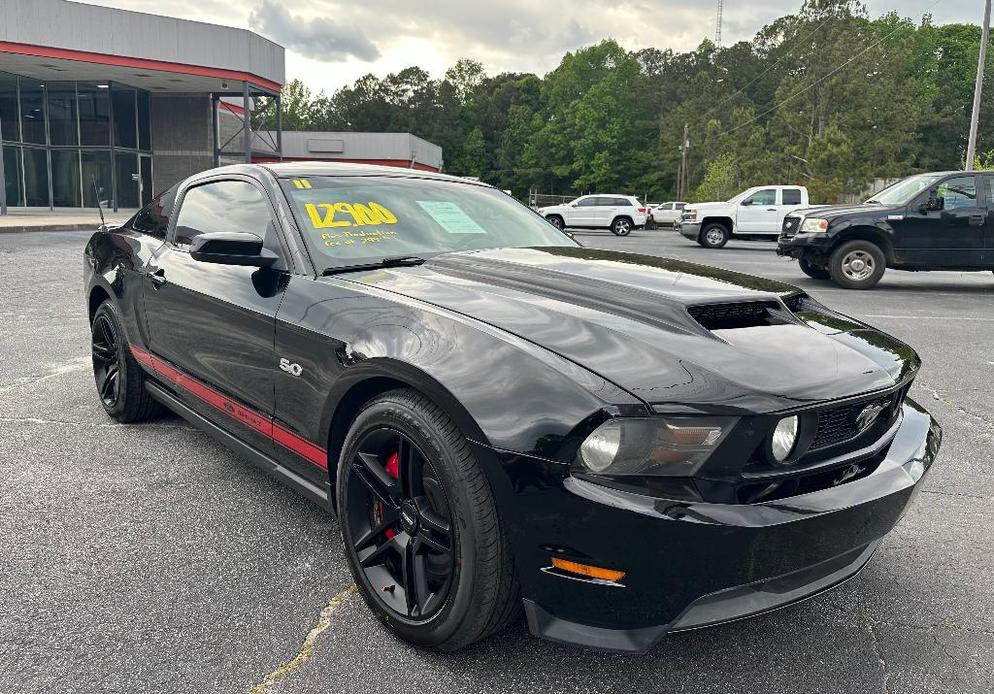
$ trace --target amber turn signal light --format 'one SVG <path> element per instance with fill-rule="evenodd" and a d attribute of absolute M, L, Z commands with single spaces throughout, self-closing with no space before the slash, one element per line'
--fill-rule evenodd
<path fill-rule="evenodd" d="M 625 572 L 621 571 L 597 567 L 563 559 L 556 557 L 552 557 L 551 560 L 553 567 L 562 571 L 590 578 L 613 582 L 619 581 L 625 576 Z"/>

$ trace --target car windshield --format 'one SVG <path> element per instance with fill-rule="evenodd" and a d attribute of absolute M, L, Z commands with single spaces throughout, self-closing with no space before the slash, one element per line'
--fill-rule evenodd
<path fill-rule="evenodd" d="M 918 194 L 943 177 L 943 174 L 923 174 L 904 179 L 880 191 L 865 202 L 870 203 L 877 203 L 887 205 L 904 205 L 910 203 Z"/>
<path fill-rule="evenodd" d="M 485 186 L 426 178 L 394 176 L 313 177 L 283 180 L 283 187 L 291 200 L 295 217 L 318 263 L 327 261 L 322 269 L 376 263 L 388 258 L 427 257 L 445 252 L 510 247 L 577 246 L 575 242 L 538 215 L 503 192 Z"/>

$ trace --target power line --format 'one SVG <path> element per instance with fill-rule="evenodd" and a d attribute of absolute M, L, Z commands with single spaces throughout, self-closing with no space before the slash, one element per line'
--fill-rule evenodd
<path fill-rule="evenodd" d="M 879 40 L 858 53 L 842 64 L 817 80 L 793 93 L 777 104 L 746 122 L 724 131 L 718 134 L 722 136 L 737 131 L 778 110 L 787 103 L 838 73 L 857 59 L 879 45 L 898 32 L 903 27 L 899 26 Z M 935 0 L 915 17 L 920 17 L 944 0 Z"/>
<path fill-rule="evenodd" d="M 724 98 L 709 109 L 705 114 L 708 115 L 722 105 L 726 103 L 745 91 L 749 87 L 779 65 L 786 57 L 792 53 L 797 46 L 805 43 L 811 38 L 826 24 L 834 18 L 834 16 L 829 16 L 824 19 L 809 33 L 802 39 L 796 40 L 791 44 L 791 48 L 785 52 L 771 65 L 765 69 L 731 95 Z"/>

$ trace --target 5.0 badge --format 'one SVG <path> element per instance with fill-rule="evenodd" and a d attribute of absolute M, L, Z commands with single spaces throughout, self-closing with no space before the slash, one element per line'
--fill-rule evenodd
<path fill-rule="evenodd" d="M 280 358 L 279 365 L 280 369 L 298 378 L 302 373 L 302 368 L 300 364 L 294 363 L 285 358 Z"/>

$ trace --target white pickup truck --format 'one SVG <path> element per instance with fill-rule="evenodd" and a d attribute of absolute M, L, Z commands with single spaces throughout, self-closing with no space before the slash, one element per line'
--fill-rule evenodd
<path fill-rule="evenodd" d="M 808 190 L 804 186 L 773 185 L 752 187 L 725 202 L 711 202 L 690 204 L 685 207 L 682 217 L 676 224 L 676 228 L 682 235 L 706 248 L 721 248 L 732 238 L 775 239 L 779 235 L 785 216 L 792 211 L 809 206 Z"/>

